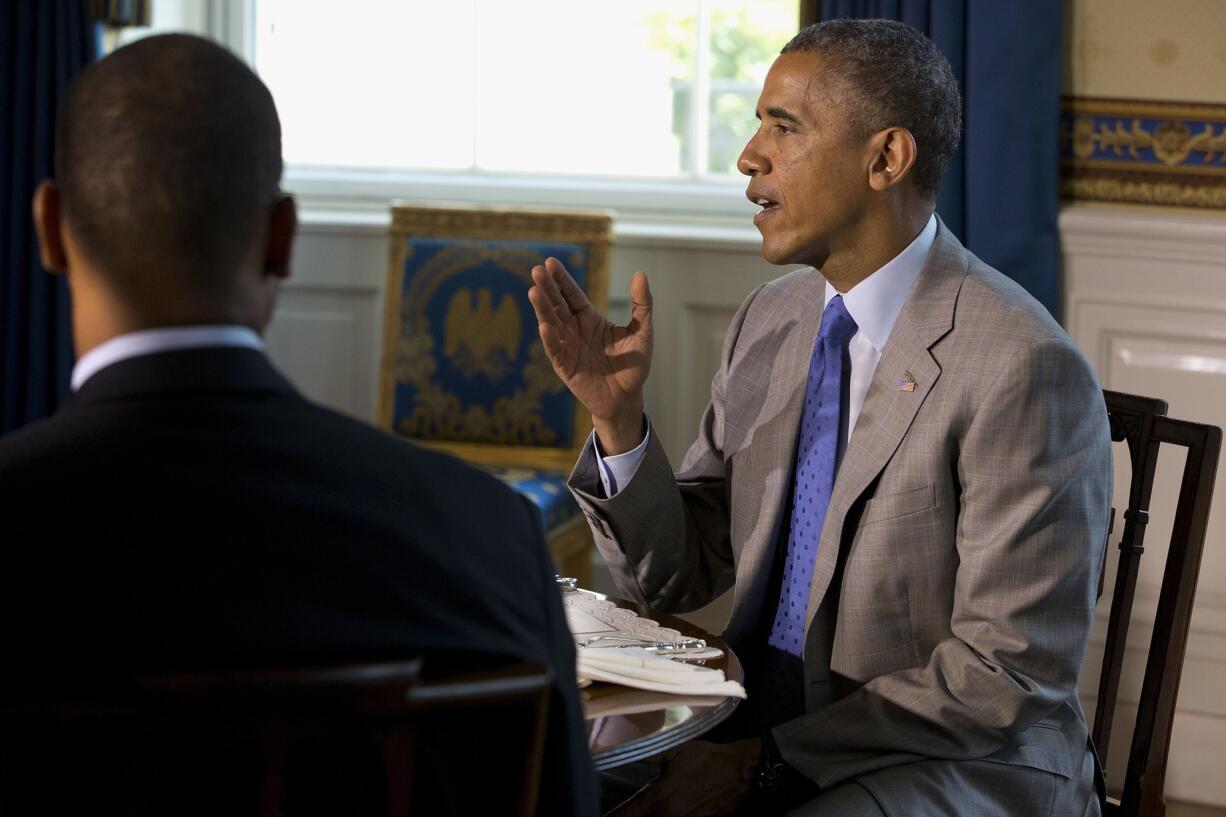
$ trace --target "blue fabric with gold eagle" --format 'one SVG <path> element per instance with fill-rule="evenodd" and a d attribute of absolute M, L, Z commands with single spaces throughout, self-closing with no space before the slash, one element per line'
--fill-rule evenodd
<path fill-rule="evenodd" d="M 533 241 L 490 241 L 410 237 L 405 261 L 391 426 L 398 432 L 413 438 L 437 441 L 556 447 L 569 445 L 574 423 L 574 400 L 558 381 L 537 340 L 537 322 L 527 298 L 531 267 L 550 255 L 563 260 L 581 288 L 585 283 L 587 260 L 583 245 Z"/>

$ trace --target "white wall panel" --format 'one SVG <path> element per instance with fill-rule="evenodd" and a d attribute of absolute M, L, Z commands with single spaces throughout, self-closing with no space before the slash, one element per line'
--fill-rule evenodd
<path fill-rule="evenodd" d="M 1082 206 L 1066 208 L 1062 216 L 1067 325 L 1075 341 L 1091 360 L 1105 388 L 1166 399 L 1173 417 L 1226 427 L 1226 216 Z M 1181 684 L 1166 789 L 1169 798 L 1226 806 L 1226 776 L 1221 775 L 1222 757 L 1226 756 L 1226 697 L 1222 694 L 1226 665 L 1226 482 L 1219 467 L 1216 503 L 1211 514 Z M 1120 693 L 1108 772 L 1111 789 L 1119 785 L 1140 690 L 1183 458 L 1181 449 L 1164 449 L 1160 457 Z M 1081 686 L 1084 705 L 1091 716 L 1106 632 L 1106 620 L 1129 477 L 1125 446 L 1116 443 L 1116 531 L 1109 546 L 1106 594 L 1100 604 Z"/>
<path fill-rule="evenodd" d="M 266 339 L 270 356 L 304 394 L 323 404 L 362 419 L 373 417 L 373 395 L 369 385 L 375 372 L 369 361 L 372 330 L 369 296 L 340 293 L 321 293 L 290 291 L 283 294 Z"/>
<path fill-rule="evenodd" d="M 271 358 L 307 397 L 363 420 L 374 421 L 380 350 L 382 293 L 387 253 L 386 229 L 306 224 L 301 228 L 294 248 L 293 274 L 283 286 L 266 339 Z"/>

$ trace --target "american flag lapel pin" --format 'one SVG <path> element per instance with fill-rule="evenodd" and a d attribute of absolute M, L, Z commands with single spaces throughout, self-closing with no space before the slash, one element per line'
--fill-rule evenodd
<path fill-rule="evenodd" d="M 904 373 L 904 377 L 897 382 L 897 390 L 903 392 L 914 392 L 916 384 L 915 378 L 909 370 Z"/>

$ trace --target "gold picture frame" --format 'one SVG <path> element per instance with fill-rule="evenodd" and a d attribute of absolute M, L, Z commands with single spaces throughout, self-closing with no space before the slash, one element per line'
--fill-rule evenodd
<path fill-rule="evenodd" d="M 557 445 L 522 445 L 493 442 L 467 442 L 406 435 L 392 426 L 398 366 L 402 352 L 404 293 L 407 260 L 412 239 L 454 239 L 460 242 L 484 241 L 533 242 L 582 245 L 586 257 L 585 293 L 602 314 L 607 308 L 608 268 L 612 234 L 612 215 L 605 211 L 577 211 L 514 207 L 433 205 L 427 206 L 396 203 L 392 205 L 379 393 L 378 418 L 381 427 L 408 437 L 419 444 L 445 451 L 471 462 L 492 467 L 565 470 L 571 469 L 592 429 L 590 413 L 575 399 L 570 438 Z"/>

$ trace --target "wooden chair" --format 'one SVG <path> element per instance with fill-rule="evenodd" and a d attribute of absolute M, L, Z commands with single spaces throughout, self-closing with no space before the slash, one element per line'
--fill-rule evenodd
<path fill-rule="evenodd" d="M 1108 391 L 1104 392 L 1113 441 L 1127 443 L 1131 464 L 1129 495 L 1112 600 L 1092 738 L 1105 769 L 1138 574 L 1149 518 L 1149 508 L 1161 444 L 1184 447 L 1186 455 L 1137 714 L 1120 801 L 1106 800 L 1103 814 L 1130 817 L 1161 817 L 1165 814 L 1164 783 L 1175 708 L 1222 438 L 1221 428 L 1167 418 L 1167 403 L 1161 400 Z M 1114 526 L 1115 508 L 1110 515 Z"/>
<path fill-rule="evenodd" d="M 590 416 L 558 380 L 540 346 L 535 315 L 527 297 L 531 268 L 552 255 L 562 260 L 599 311 L 605 309 L 612 219 L 609 214 L 529 209 L 395 205 L 392 210 L 379 407 L 380 425 L 420 444 L 437 447 L 488 470 L 537 506 L 559 572 L 588 584 L 592 541 L 587 524 L 566 487 L 566 478 L 591 430 Z"/>
<path fill-rule="evenodd" d="M 300 817 L 330 815 L 530 815 L 535 814 L 552 677 L 546 669 L 528 664 L 483 664 L 432 674 L 421 660 L 324 667 L 145 675 L 81 696 L 60 696 L 0 706 L 0 814 L 87 813 L 97 815 L 235 815 Z"/>

